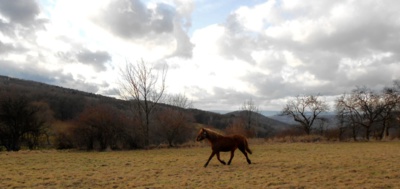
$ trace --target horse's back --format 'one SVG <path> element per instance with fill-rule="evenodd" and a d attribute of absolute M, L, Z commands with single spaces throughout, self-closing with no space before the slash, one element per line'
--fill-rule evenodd
<path fill-rule="evenodd" d="M 247 138 L 241 135 L 233 135 L 232 137 L 234 140 L 239 142 L 240 140 L 240 142 L 248 140 L 246 139 Z"/>

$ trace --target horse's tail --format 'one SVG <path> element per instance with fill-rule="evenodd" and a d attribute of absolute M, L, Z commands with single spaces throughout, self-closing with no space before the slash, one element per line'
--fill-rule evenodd
<path fill-rule="evenodd" d="M 248 153 L 252 154 L 252 152 L 249 147 L 247 140 L 247 139 L 244 140 L 245 144 L 245 149 Z"/>

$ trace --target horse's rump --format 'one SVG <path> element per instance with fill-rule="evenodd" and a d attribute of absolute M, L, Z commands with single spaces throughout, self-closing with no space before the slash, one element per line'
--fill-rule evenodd
<path fill-rule="evenodd" d="M 249 148 L 248 143 L 246 137 L 245 137 L 241 135 L 234 135 L 233 137 L 235 140 L 238 146 L 238 148 L 240 148 L 245 149 L 248 153 L 252 154 L 252 152 Z"/>

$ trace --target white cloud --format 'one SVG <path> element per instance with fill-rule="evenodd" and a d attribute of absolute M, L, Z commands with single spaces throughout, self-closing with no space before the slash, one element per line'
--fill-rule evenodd
<path fill-rule="evenodd" d="M 169 65 L 168 84 L 170 93 L 185 93 L 193 99 L 197 108 L 222 109 L 236 109 L 244 100 L 252 98 L 264 109 L 277 109 L 288 97 L 307 93 L 334 96 L 350 90 L 358 85 L 365 85 L 374 89 L 391 85 L 392 80 L 399 79 L 400 65 L 400 25 L 399 14 L 400 1 L 380 1 L 376 0 L 354 1 L 329 1 L 271 0 L 264 2 L 227 1 L 221 2 L 170 0 L 153 0 L 149 1 L 129 0 L 88 0 L 84 1 L 72 0 L 39 1 L 27 0 L 26 7 L 21 7 L 14 3 L 1 5 L 0 14 L 0 74 L 20 76 L 24 74 L 31 78 L 69 87 L 86 88 L 93 92 L 109 94 L 116 86 L 118 68 L 127 61 L 135 62 L 141 59 L 147 62 L 156 63 L 165 62 Z"/>

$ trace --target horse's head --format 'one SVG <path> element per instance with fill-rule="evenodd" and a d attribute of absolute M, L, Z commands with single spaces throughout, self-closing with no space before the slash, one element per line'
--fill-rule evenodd
<path fill-rule="evenodd" d="M 200 141 L 208 137 L 208 131 L 206 129 L 202 128 L 201 128 L 197 136 L 197 141 Z"/>

